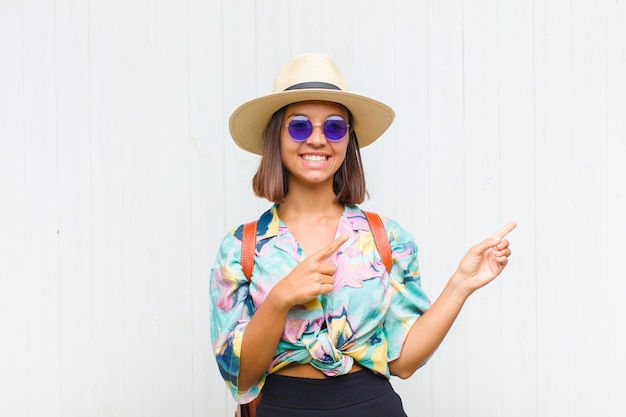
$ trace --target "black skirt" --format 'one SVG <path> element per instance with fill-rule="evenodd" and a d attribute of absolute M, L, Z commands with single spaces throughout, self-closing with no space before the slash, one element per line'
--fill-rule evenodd
<path fill-rule="evenodd" d="M 368 370 L 362 370 L 346 375 L 322 379 L 314 379 L 291 377 L 276 375 L 268 375 L 262 391 L 262 398 L 257 410 L 257 417 L 382 417 L 406 417 L 400 398 L 394 390 L 387 378 L 375 374 Z"/>

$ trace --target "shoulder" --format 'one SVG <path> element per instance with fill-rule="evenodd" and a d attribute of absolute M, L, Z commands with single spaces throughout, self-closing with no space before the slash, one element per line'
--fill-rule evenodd
<path fill-rule="evenodd" d="M 223 237 L 220 244 L 215 262 L 214 269 L 226 271 L 234 271 L 240 269 L 242 262 L 242 253 L 245 250 L 250 251 L 246 253 L 254 253 L 259 240 L 259 236 L 267 232 L 268 224 L 272 222 L 267 220 L 272 217 L 271 209 L 265 212 L 256 220 L 252 220 L 246 223 L 240 224 L 230 229 Z M 243 241 L 243 232 L 246 225 L 251 223 L 255 223 L 256 233 L 256 237 L 253 241 L 249 241 L 245 245 Z"/>
<path fill-rule="evenodd" d="M 354 230 L 364 230 L 371 231 L 372 226 L 366 214 L 377 216 L 381 220 L 390 242 L 400 241 L 413 240 L 412 235 L 395 220 L 383 214 L 369 210 L 365 210 L 357 206 L 346 206 L 346 216 L 353 225 Z"/>
<path fill-rule="evenodd" d="M 221 248 L 232 252 L 232 248 L 240 250 L 243 238 L 243 231 L 246 225 L 254 224 L 256 232 L 256 241 L 268 237 L 268 235 L 275 235 L 276 225 L 278 221 L 278 218 L 276 214 L 275 205 L 260 215 L 258 219 L 248 221 L 238 225 L 229 230 L 223 238 L 221 244 Z"/>

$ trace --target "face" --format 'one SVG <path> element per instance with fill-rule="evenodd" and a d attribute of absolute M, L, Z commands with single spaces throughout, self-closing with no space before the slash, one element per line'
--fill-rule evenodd
<path fill-rule="evenodd" d="M 349 140 L 349 133 L 337 140 L 331 140 L 326 137 L 322 128 L 323 124 L 329 119 L 333 120 L 339 117 L 348 122 L 348 113 L 344 106 L 331 102 L 312 101 L 291 104 L 287 107 L 283 118 L 280 138 L 281 144 L 281 159 L 288 173 L 290 188 L 300 183 L 304 185 L 328 185 L 332 188 L 333 177 L 344 161 Z M 285 126 L 293 120 L 299 120 L 307 118 L 313 126 L 312 134 L 302 141 L 295 141 Z"/>

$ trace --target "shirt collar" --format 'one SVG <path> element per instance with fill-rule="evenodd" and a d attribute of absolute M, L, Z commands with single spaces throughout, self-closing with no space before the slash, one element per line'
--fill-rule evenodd
<path fill-rule="evenodd" d="M 274 204 L 271 208 L 261 215 L 258 222 L 257 229 L 257 241 L 263 240 L 276 237 L 275 246 L 293 255 L 296 259 L 301 259 L 303 255 L 294 237 L 280 219 L 277 212 L 278 205 Z M 353 244 L 358 239 L 357 231 L 370 231 L 369 223 L 361 210 L 358 206 L 344 206 L 344 210 L 340 218 L 335 238 L 344 235 L 348 235 L 349 239 L 341 248 L 345 248 Z"/>

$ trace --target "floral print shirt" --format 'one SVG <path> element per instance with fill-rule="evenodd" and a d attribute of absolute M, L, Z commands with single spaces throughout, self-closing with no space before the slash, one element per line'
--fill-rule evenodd
<path fill-rule="evenodd" d="M 281 339 L 267 373 L 272 373 L 291 363 L 310 364 L 328 376 L 336 376 L 348 373 L 355 361 L 374 372 L 390 377 L 388 363 L 399 356 L 405 339 L 412 325 L 431 304 L 421 287 L 416 245 L 411 235 L 390 219 L 382 218 L 391 245 L 393 262 L 391 273 L 387 272 L 375 245 L 368 221 L 362 211 L 356 206 L 346 206 L 339 222 L 336 237 L 347 234 L 349 238 L 328 261 L 337 265 L 333 292 L 321 295 L 304 305 L 295 306 L 290 310 Z M 275 284 L 289 274 L 292 269 L 305 259 L 305 255 L 293 236 L 279 218 L 276 204 L 259 218 L 257 228 L 255 263 L 250 284 L 242 272 L 241 259 L 241 237 L 243 226 L 239 226 L 226 235 L 222 242 L 210 279 L 211 331 L 212 346 L 220 372 L 236 401 L 246 403 L 257 397 L 265 381 L 265 375 L 247 391 L 239 391 L 237 386 L 242 338 L 249 320 Z"/>

